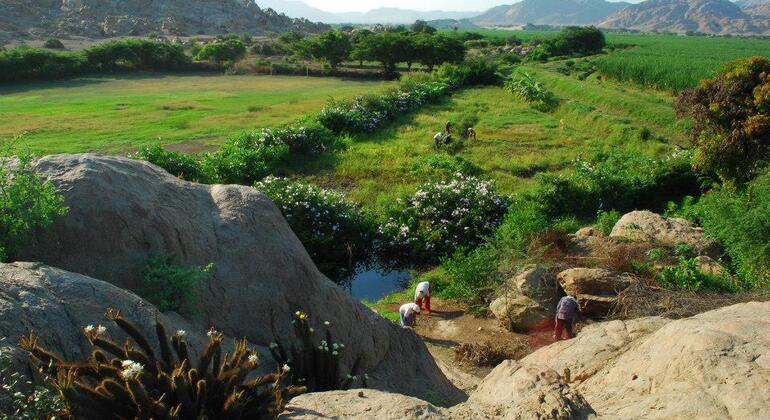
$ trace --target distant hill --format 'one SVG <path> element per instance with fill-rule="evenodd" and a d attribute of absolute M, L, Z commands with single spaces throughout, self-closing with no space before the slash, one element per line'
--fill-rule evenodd
<path fill-rule="evenodd" d="M 327 23 L 398 24 L 405 24 L 412 23 L 416 20 L 443 20 L 447 19 L 458 20 L 475 16 L 478 12 L 427 11 L 420 11 L 395 8 L 379 8 L 364 12 L 331 13 L 308 5 L 302 1 L 294 0 L 256 0 L 261 7 L 268 7 L 292 17 L 301 18 Z"/>
<path fill-rule="evenodd" d="M 744 0 L 746 1 L 736 2 L 742 9 L 746 13 L 749 15 L 754 16 L 770 18 L 770 0 Z"/>
<path fill-rule="evenodd" d="M 270 10 L 261 9 L 251 0 L 83 0 L 0 0 L 0 38 L 17 38 L 55 36 L 61 37 L 78 36 L 93 38 L 134 35 L 146 35 L 152 32 L 171 35 L 194 35 L 198 34 L 215 35 L 229 32 L 258 34 L 270 31 L 282 32 L 292 30 L 307 32 L 317 32 L 327 27 L 312 23 L 305 19 L 293 19 Z"/>
<path fill-rule="evenodd" d="M 605 28 L 621 28 L 645 31 L 665 31 L 679 33 L 684 33 L 690 31 L 711 34 L 770 34 L 770 20 L 749 15 L 737 5 L 727 0 L 648 0 L 620 11 L 602 21 L 599 26 Z"/>
<path fill-rule="evenodd" d="M 431 26 L 437 29 L 442 30 L 450 29 L 469 30 L 480 29 L 479 25 L 475 25 L 470 19 L 462 19 L 458 20 L 454 19 L 443 19 L 439 20 L 434 20 L 426 22 Z"/>
<path fill-rule="evenodd" d="M 540 25 L 552 25 L 591 24 L 602 20 L 608 16 L 628 6 L 630 3 L 620 2 L 608 2 L 604 0 L 525 0 L 511 5 L 497 6 L 471 19 L 475 24 L 489 26 L 520 25 L 530 23 Z"/>

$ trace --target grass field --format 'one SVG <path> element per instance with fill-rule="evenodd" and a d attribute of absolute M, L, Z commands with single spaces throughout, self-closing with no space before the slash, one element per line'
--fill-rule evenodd
<path fill-rule="evenodd" d="M 498 86 L 465 90 L 440 104 L 431 106 L 380 132 L 352 139 L 347 150 L 337 155 L 314 160 L 296 161 L 292 169 L 294 175 L 324 186 L 347 191 L 350 198 L 371 208 L 383 208 L 391 205 L 400 194 L 411 191 L 420 183 L 435 180 L 437 167 L 452 159 L 444 152 L 436 152 L 432 146 L 432 137 L 447 120 L 456 122 L 466 113 L 476 114 L 479 120 L 477 127 L 479 142 L 469 143 L 456 155 L 467 160 L 495 180 L 502 191 L 510 193 L 526 189 L 537 172 L 559 172 L 569 168 L 571 160 L 598 147 L 619 147 L 653 156 L 660 156 L 670 152 L 673 143 L 684 143 L 684 131 L 678 126 L 673 114 L 670 96 L 658 92 L 626 87 L 616 83 L 591 79 L 584 82 L 543 69 L 530 66 L 527 70 L 547 84 L 563 101 L 554 113 L 540 113 Z M 640 131 L 647 129 L 651 135 L 645 141 Z"/>
<path fill-rule="evenodd" d="M 220 141 L 230 134 L 244 129 L 265 127 L 291 121 L 303 115 L 320 110 L 330 97 L 341 98 L 384 89 L 389 83 L 353 81 L 340 79 L 268 76 L 247 76 L 142 74 L 121 76 L 84 78 L 58 82 L 34 83 L 0 87 L 0 139 L 7 139 L 25 133 L 20 145 L 41 154 L 94 151 L 112 153 L 131 152 L 146 144 L 160 142 L 185 151 L 195 151 Z"/>

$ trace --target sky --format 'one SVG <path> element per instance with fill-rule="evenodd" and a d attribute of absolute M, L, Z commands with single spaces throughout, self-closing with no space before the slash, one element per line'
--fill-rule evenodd
<path fill-rule="evenodd" d="M 337 12 L 358 11 L 363 12 L 380 7 L 393 7 L 414 10 L 477 11 L 482 11 L 501 4 L 511 4 L 517 2 L 516 0 L 431 0 L 302 0 L 307 4 L 320 9 L 332 12 Z M 638 2 L 639 0 L 631 2 Z"/>

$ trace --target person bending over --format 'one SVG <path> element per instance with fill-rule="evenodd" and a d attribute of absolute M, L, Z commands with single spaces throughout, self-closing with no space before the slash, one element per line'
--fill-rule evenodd
<path fill-rule="evenodd" d="M 554 337 L 555 340 L 561 340 L 564 331 L 566 331 L 567 339 L 574 338 L 573 329 L 574 320 L 580 311 L 580 307 L 575 295 L 569 295 L 562 298 L 557 305 L 556 313 Z"/>

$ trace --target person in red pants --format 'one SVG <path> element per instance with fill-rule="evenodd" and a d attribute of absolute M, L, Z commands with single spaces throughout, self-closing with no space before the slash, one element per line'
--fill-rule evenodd
<path fill-rule="evenodd" d="M 554 336 L 553 335 L 554 340 L 561 340 L 564 332 L 566 331 L 568 340 L 574 337 L 573 328 L 574 319 L 580 311 L 579 303 L 574 295 L 569 295 L 562 298 L 557 305 L 556 314 Z"/>
<path fill-rule="evenodd" d="M 423 303 L 428 314 L 431 313 L 431 297 L 430 284 L 427 280 L 418 284 L 416 288 L 415 295 L 415 302 L 422 310 L 423 306 Z"/>

